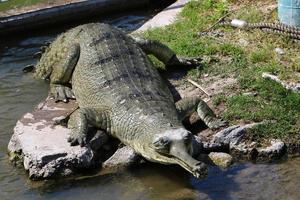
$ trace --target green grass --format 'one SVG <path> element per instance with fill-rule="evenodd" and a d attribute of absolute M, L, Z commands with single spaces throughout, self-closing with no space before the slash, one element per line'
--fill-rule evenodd
<path fill-rule="evenodd" d="M 41 0 L 8 0 L 10 1 L 2 2 L 0 4 L 0 11 L 5 11 L 11 9 L 23 7 L 28 6 L 42 2 L 49 2 L 51 1 Z"/>
<path fill-rule="evenodd" d="M 296 75 L 300 70 L 300 44 L 290 39 L 273 34 L 265 33 L 259 30 L 254 30 L 246 31 L 234 29 L 230 27 L 223 27 L 217 26 L 209 31 L 223 33 L 225 37 L 219 37 L 209 33 L 198 36 L 197 34 L 204 31 L 227 13 L 231 13 L 228 18 L 238 18 L 246 20 L 250 22 L 272 21 L 276 20 L 277 12 L 267 13 L 263 12 L 260 3 L 276 4 L 276 0 L 258 0 L 255 5 L 249 1 L 242 1 L 232 0 L 228 1 L 206 0 L 201 1 L 192 1 L 184 8 L 177 22 L 164 28 L 150 30 L 144 33 L 146 37 L 164 42 L 179 54 L 189 56 L 205 56 L 211 58 L 205 63 L 201 74 L 208 74 L 211 76 L 220 75 L 224 77 L 229 76 L 238 78 L 238 86 L 231 90 L 230 88 L 222 94 L 218 95 L 213 98 L 213 102 L 215 106 L 226 106 L 225 111 L 220 115 L 231 122 L 232 125 L 240 122 L 258 122 L 267 121 L 268 123 L 255 128 L 250 132 L 255 136 L 266 138 L 270 137 L 281 138 L 299 137 L 300 131 L 300 95 L 287 90 L 273 81 L 264 79 L 261 76 L 263 72 L 273 73 L 283 79 L 296 82 L 300 82 L 300 75 Z M 275 51 L 276 46 L 284 49 L 285 55 L 277 55 Z M 242 95 L 247 92 L 258 94 L 254 96 L 248 95 Z M 243 45 L 238 42 L 242 40 L 246 40 L 247 44 Z M 191 76 L 195 75 L 196 70 L 187 73 Z M 235 8 L 239 8 L 234 12 L 230 11 Z"/>

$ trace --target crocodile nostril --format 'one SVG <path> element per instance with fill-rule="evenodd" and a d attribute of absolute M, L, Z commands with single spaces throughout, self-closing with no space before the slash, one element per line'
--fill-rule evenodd
<path fill-rule="evenodd" d="M 197 162 L 195 166 L 198 167 L 202 167 L 200 168 L 205 167 L 206 167 L 206 164 L 202 163 L 203 162 L 198 162 L 198 164 Z"/>
<path fill-rule="evenodd" d="M 196 177 L 199 178 L 203 178 L 208 174 L 208 170 L 207 165 L 201 162 L 197 163 L 196 163 L 193 170 Z"/>

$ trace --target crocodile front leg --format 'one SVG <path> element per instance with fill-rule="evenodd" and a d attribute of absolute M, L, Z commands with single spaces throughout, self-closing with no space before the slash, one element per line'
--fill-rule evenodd
<path fill-rule="evenodd" d="M 209 106 L 199 97 L 188 97 L 176 102 L 176 106 L 180 119 L 182 120 L 187 117 L 191 115 L 193 112 L 197 111 L 198 115 L 203 122 L 211 129 L 216 129 L 227 125 L 227 122 L 223 120 L 217 118 L 216 116 Z"/>
<path fill-rule="evenodd" d="M 83 146 L 85 145 L 87 141 L 88 127 L 88 123 L 87 116 L 86 116 L 88 113 L 86 109 L 81 109 L 79 108 L 71 114 L 68 124 L 68 128 L 72 129 L 68 139 L 68 142 L 70 142 L 72 146 L 77 145 Z"/>
<path fill-rule="evenodd" d="M 146 54 L 151 54 L 153 55 L 158 59 L 165 64 L 167 68 L 170 67 L 181 66 L 190 67 L 199 66 L 201 63 L 201 58 L 197 57 L 193 58 L 189 58 L 176 55 L 174 51 L 172 50 L 167 46 L 155 40 L 151 40 L 139 38 L 137 37 L 133 37 L 133 38 Z"/>
<path fill-rule="evenodd" d="M 50 93 L 54 98 L 57 101 L 62 101 L 67 102 L 69 98 L 70 99 L 74 99 L 75 97 L 71 89 L 68 85 L 70 82 L 72 75 L 74 69 L 77 63 L 80 53 L 80 48 L 79 44 L 73 44 L 69 46 L 62 48 L 62 53 L 59 57 L 59 59 L 55 65 L 53 66 L 53 70 L 50 77 Z"/>
<path fill-rule="evenodd" d="M 110 126 L 110 116 L 108 111 L 106 110 L 97 111 L 92 109 L 84 108 L 79 108 L 72 113 L 68 122 L 68 126 L 71 130 L 71 132 L 68 139 L 68 142 L 70 142 L 72 146 L 77 145 L 84 146 L 89 142 L 87 141 L 88 135 L 88 125 L 91 125 L 97 128 L 99 128 L 103 130 L 109 130 Z"/>

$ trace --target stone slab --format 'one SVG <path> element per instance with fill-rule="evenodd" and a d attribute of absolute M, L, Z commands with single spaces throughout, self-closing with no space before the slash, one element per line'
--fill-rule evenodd
<path fill-rule="evenodd" d="M 29 171 L 29 175 L 31 179 L 50 178 L 54 176 L 63 175 L 61 176 L 69 175 L 80 169 L 92 167 L 94 164 L 95 155 L 91 148 L 88 147 L 72 146 L 66 141 L 70 130 L 60 125 L 55 125 L 56 119 L 67 116 L 77 108 L 75 101 L 71 101 L 68 103 L 56 103 L 47 97 L 46 101 L 38 105 L 36 109 L 31 113 L 25 114 L 17 123 L 14 129 L 14 133 L 8 145 L 8 149 L 11 161 L 17 161 L 21 158 L 24 168 Z"/>
<path fill-rule="evenodd" d="M 102 168 L 106 171 L 115 172 L 119 171 L 124 170 L 133 166 L 136 164 L 137 164 L 141 157 L 130 147 L 129 146 L 125 146 L 121 148 L 120 148 L 108 159 L 103 163 Z"/>

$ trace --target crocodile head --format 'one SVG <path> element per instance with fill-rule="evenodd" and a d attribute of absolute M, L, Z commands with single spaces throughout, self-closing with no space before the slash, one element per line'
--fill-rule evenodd
<path fill-rule="evenodd" d="M 143 156 L 147 158 L 151 161 L 157 162 L 165 164 L 177 164 L 184 168 L 198 178 L 204 178 L 207 174 L 207 167 L 204 163 L 194 159 L 191 155 L 192 153 L 192 142 L 193 136 L 190 132 L 183 128 L 176 129 L 172 129 L 164 132 L 160 134 L 156 134 L 150 143 L 150 147 L 146 153 L 145 151 Z"/>

